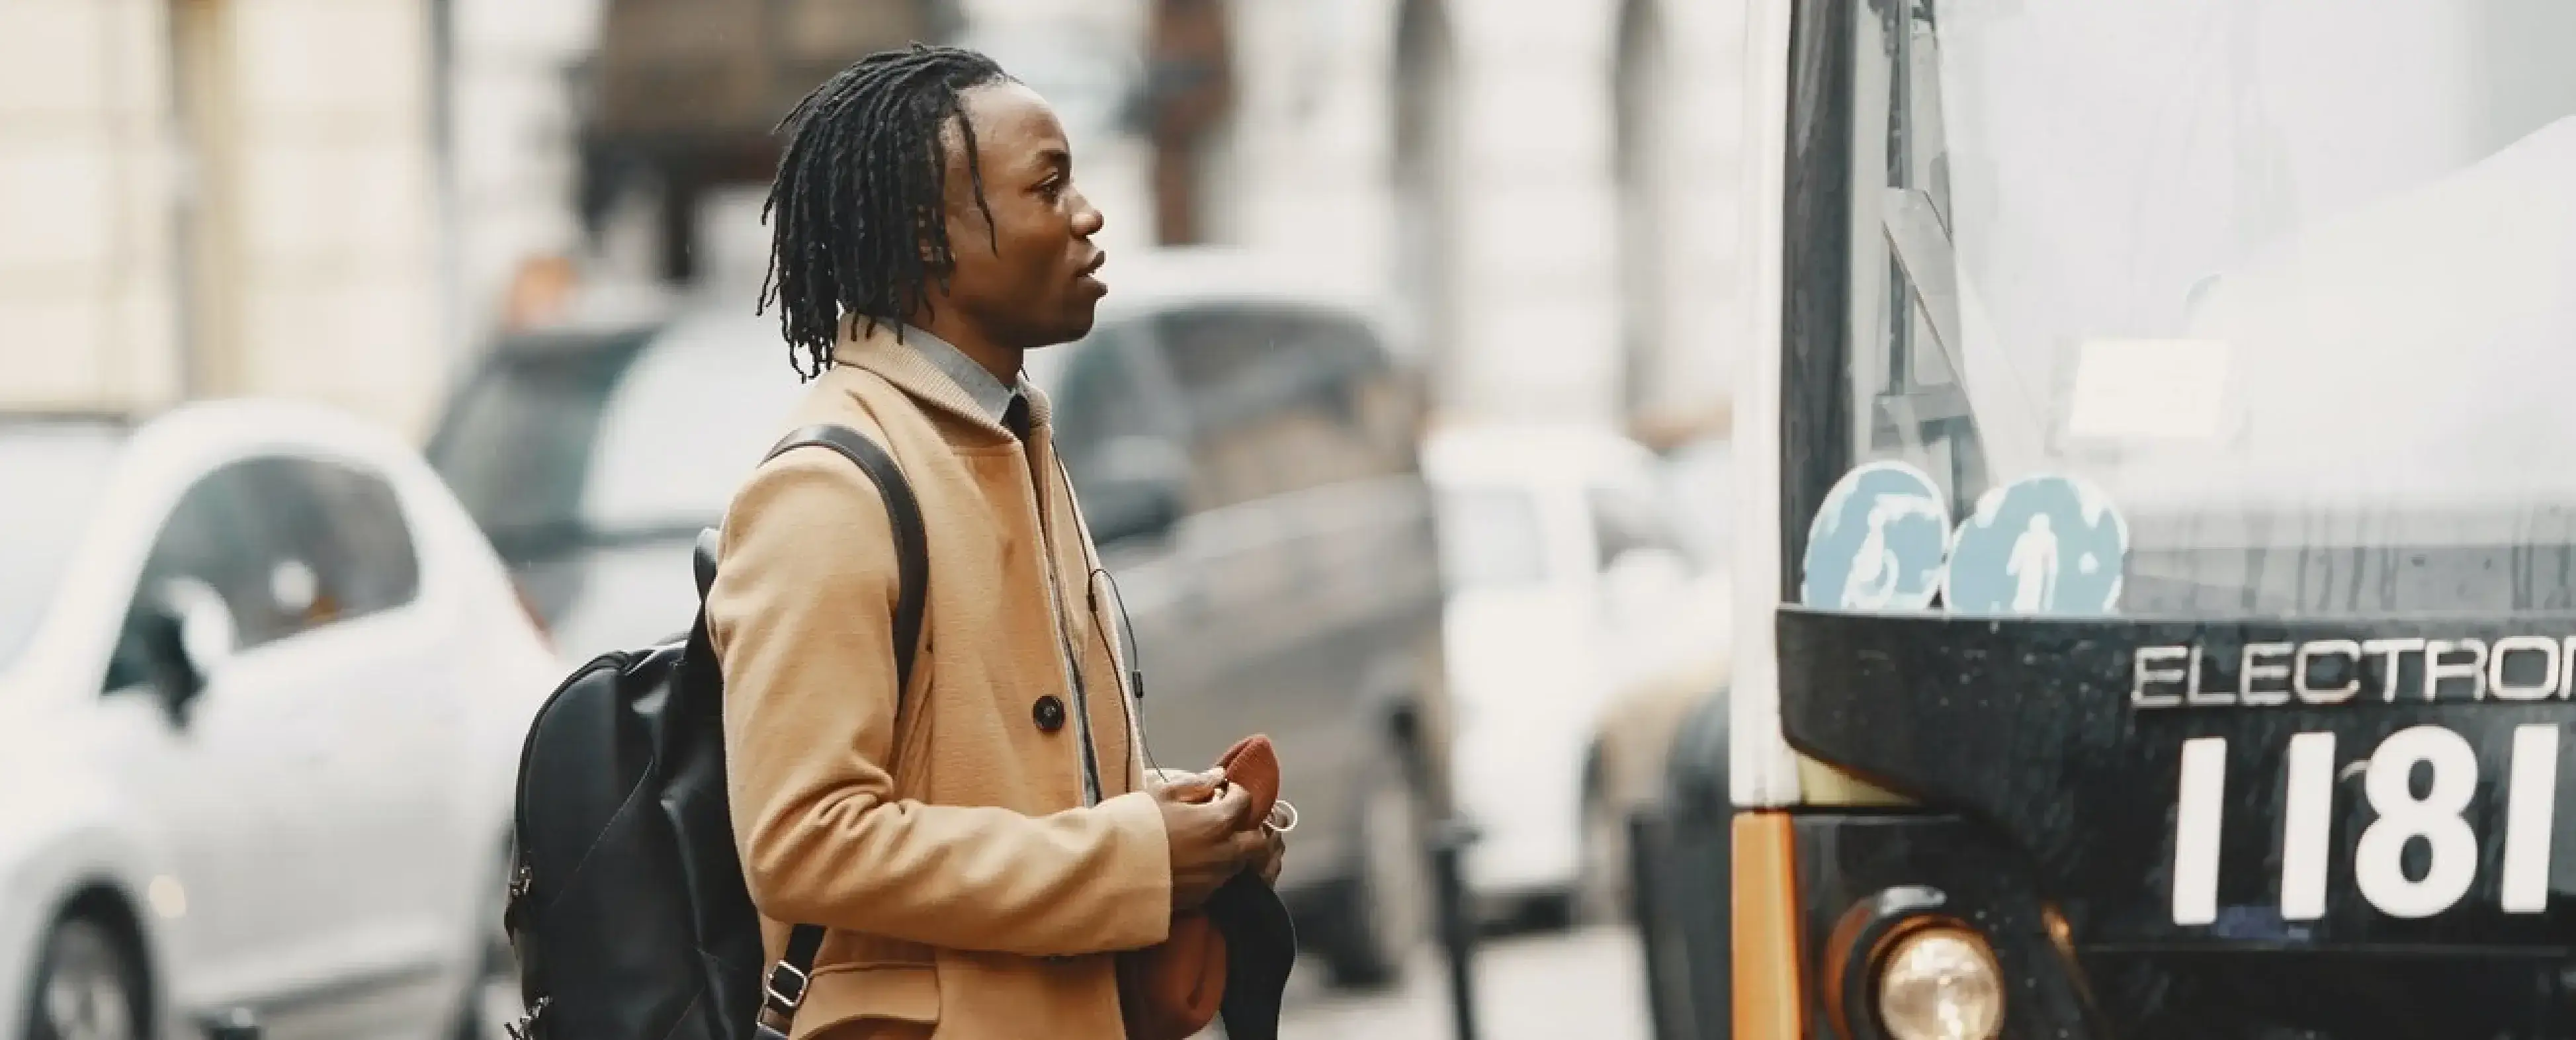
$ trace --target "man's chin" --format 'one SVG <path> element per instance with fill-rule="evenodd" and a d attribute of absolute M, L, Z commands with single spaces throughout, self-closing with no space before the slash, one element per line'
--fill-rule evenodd
<path fill-rule="evenodd" d="M 1092 330 L 1096 322 L 1096 310 L 1086 305 L 1077 317 L 1070 318 L 1047 338 L 1045 344 L 1049 346 L 1066 344 L 1077 341 L 1087 336 Z"/>

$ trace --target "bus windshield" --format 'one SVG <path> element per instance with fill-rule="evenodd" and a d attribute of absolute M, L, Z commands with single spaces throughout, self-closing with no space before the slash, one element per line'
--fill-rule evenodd
<path fill-rule="evenodd" d="M 1854 100 L 1849 352 L 1854 460 L 1904 459 L 1935 476 L 1963 516 L 1985 491 L 2029 474 L 2066 474 L 2087 482 L 2127 517 L 2132 540 L 2121 613 L 2298 615 L 2576 609 L 2576 235 L 2576 61 L 2576 5 L 2560 0 L 2157 0 L 1854 0 L 1860 22 Z"/>

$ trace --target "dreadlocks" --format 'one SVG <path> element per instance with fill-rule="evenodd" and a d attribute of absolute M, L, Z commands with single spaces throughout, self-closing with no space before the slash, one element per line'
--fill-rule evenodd
<path fill-rule="evenodd" d="M 761 309 L 776 301 L 792 365 L 808 380 L 831 366 L 843 315 L 863 316 L 869 323 L 901 321 L 927 304 L 933 280 L 942 286 L 954 265 L 945 220 L 946 151 L 941 132 L 955 120 L 976 203 L 990 229 L 993 218 L 985 197 L 974 129 L 964 115 L 960 96 L 969 89 L 1008 78 L 994 61 L 974 51 L 916 44 L 867 57 L 808 94 L 778 126 L 790 136 L 763 211 L 764 222 L 775 215 L 770 269 L 762 290 Z"/>

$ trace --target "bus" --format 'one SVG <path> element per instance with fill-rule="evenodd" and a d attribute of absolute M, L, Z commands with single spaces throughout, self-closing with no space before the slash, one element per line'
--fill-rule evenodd
<path fill-rule="evenodd" d="M 1739 628 L 1724 721 L 1723 879 L 1694 879 L 1730 941 L 1691 948 L 1677 975 L 1726 1006 L 1665 1036 L 1919 1040 L 2069 1037 L 2316 1040 L 2576 1037 L 2576 622 L 2576 2 L 2539 0 L 1759 0 L 1749 4 L 1758 172 L 1761 319 L 1737 406 Z"/>

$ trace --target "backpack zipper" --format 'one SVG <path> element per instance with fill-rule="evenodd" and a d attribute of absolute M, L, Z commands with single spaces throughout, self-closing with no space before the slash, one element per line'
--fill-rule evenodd
<path fill-rule="evenodd" d="M 527 1014 L 512 1023 L 505 1024 L 504 1028 L 508 1036 L 514 1040 L 535 1040 L 543 1035 L 540 1030 L 544 1015 L 551 1002 L 551 997 L 540 998 L 529 1007 Z"/>
<path fill-rule="evenodd" d="M 522 854 L 514 854 L 516 862 L 511 880 L 507 888 L 502 917 L 505 932 L 515 937 L 522 929 L 525 902 L 533 888 L 534 881 L 532 867 L 527 864 Z"/>
<path fill-rule="evenodd" d="M 513 859 L 518 861 L 511 888 L 524 899 L 523 880 L 527 890 L 532 890 L 534 881 L 532 870 L 526 865 L 528 853 L 525 836 L 528 832 L 527 780 L 531 754 L 538 734 L 548 716 L 569 689 L 595 672 L 604 669 L 622 673 L 652 653 L 671 646 L 685 647 L 685 638 L 677 643 L 660 644 L 641 654 L 614 650 L 591 660 L 560 682 L 531 716 L 523 741 L 518 765 L 513 810 Z"/>

